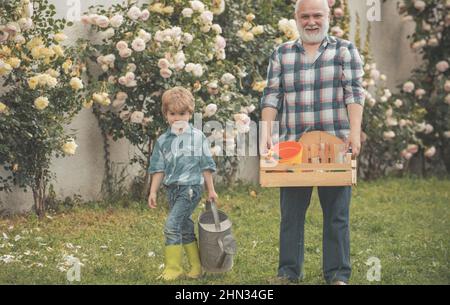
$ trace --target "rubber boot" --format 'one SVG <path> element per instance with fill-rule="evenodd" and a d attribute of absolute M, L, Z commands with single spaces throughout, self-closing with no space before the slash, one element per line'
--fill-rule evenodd
<path fill-rule="evenodd" d="M 186 275 L 188 277 L 193 279 L 197 279 L 201 277 L 202 275 L 202 268 L 200 260 L 199 250 L 198 247 L 197 242 L 193 242 L 188 244 L 183 245 L 190 265 L 191 269 Z"/>
<path fill-rule="evenodd" d="M 183 249 L 182 245 L 169 245 L 165 247 L 165 268 L 163 272 L 160 277 L 161 278 L 166 281 L 171 281 L 175 280 L 179 278 L 183 275 L 182 263 L 183 253 Z"/>

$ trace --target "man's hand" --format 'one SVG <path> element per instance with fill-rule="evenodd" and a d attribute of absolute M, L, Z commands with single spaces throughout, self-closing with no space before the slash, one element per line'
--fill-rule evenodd
<path fill-rule="evenodd" d="M 153 209 L 157 207 L 157 194 L 152 192 L 149 194 L 148 201 L 149 208 Z"/>
<path fill-rule="evenodd" d="M 361 133 L 359 132 L 352 132 L 351 130 L 349 138 L 347 138 L 346 145 L 346 150 L 347 152 L 350 146 L 352 150 L 352 156 L 355 158 L 359 156 L 361 148 Z"/>
<path fill-rule="evenodd" d="M 271 136 L 267 135 L 265 135 L 261 137 L 260 150 L 260 155 L 263 157 L 268 157 L 273 145 L 272 141 Z"/>
<path fill-rule="evenodd" d="M 208 201 L 213 201 L 217 203 L 218 196 L 216 192 L 213 190 L 214 191 L 209 191 L 208 194 Z"/>

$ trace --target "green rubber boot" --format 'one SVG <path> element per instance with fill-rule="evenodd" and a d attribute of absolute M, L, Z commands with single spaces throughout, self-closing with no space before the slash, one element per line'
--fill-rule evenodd
<path fill-rule="evenodd" d="M 187 256 L 191 269 L 186 275 L 188 277 L 193 279 L 197 279 L 201 277 L 202 275 L 202 268 L 200 260 L 199 250 L 198 247 L 197 242 L 193 242 L 188 244 L 183 245 L 184 248 L 187 255 Z"/>
<path fill-rule="evenodd" d="M 165 247 L 165 268 L 163 272 L 160 277 L 161 278 L 166 281 L 171 281 L 175 280 L 179 278 L 183 275 L 182 263 L 183 253 L 183 249 L 182 245 L 169 245 Z"/>

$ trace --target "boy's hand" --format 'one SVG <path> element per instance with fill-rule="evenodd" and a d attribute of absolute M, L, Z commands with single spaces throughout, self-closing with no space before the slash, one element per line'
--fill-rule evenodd
<path fill-rule="evenodd" d="M 208 192 L 208 201 L 213 201 L 217 203 L 218 196 L 216 192 L 215 191 L 212 191 Z"/>
<path fill-rule="evenodd" d="M 149 208 L 153 209 L 157 207 L 157 194 L 155 193 L 150 193 L 148 198 L 148 202 Z"/>

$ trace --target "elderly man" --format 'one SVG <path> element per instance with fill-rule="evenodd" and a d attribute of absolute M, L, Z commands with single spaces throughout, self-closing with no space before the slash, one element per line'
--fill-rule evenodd
<path fill-rule="evenodd" d="M 261 102 L 263 126 L 261 137 L 261 155 L 272 147 L 272 122 L 279 121 L 279 141 L 298 140 L 305 131 L 321 130 L 344 139 L 355 157 L 359 154 L 361 145 L 360 138 L 363 107 L 365 97 L 362 86 L 363 66 L 359 53 L 351 42 L 328 35 L 330 10 L 327 0 L 298 0 L 296 4 L 295 16 L 300 36 L 298 40 L 285 43 L 277 47 L 270 58 L 267 83 Z M 333 284 L 347 284 L 351 275 L 349 229 L 349 208 L 351 196 L 351 187 L 317 187 L 323 214 L 323 271 L 326 282 Z M 281 210 L 279 262 L 278 277 L 295 282 L 303 278 L 304 240 L 304 229 L 305 215 L 311 199 L 312 187 L 280 188 L 280 206 Z"/>

